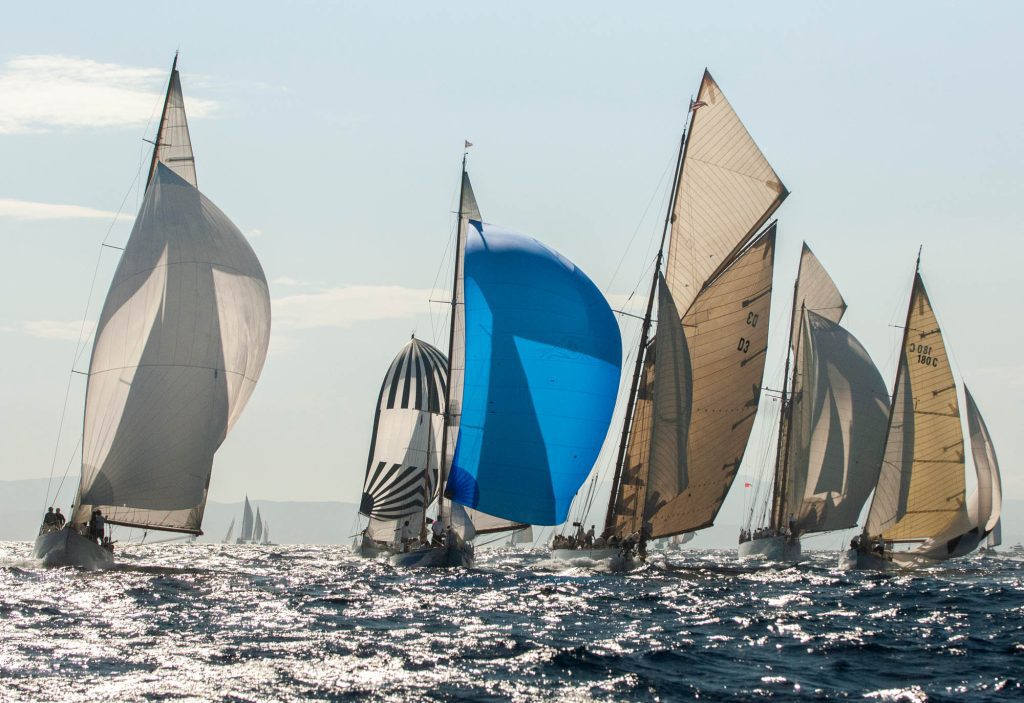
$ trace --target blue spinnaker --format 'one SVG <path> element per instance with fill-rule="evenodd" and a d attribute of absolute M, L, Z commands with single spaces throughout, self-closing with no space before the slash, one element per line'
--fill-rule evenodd
<path fill-rule="evenodd" d="M 615 404 L 621 369 L 621 340 L 617 323 L 605 298 L 585 274 L 563 256 L 529 237 L 472 221 L 467 229 L 464 263 L 465 319 L 465 376 L 460 427 L 446 492 L 456 501 L 491 515 L 527 524 L 552 525 L 565 521 L 572 499 L 594 465 L 607 432 Z"/>

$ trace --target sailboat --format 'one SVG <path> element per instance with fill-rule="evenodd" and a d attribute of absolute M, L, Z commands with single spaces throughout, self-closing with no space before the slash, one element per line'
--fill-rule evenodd
<path fill-rule="evenodd" d="M 392 361 L 385 376 L 378 398 L 359 512 L 370 520 L 358 539 L 358 553 L 368 558 L 402 551 L 402 529 L 420 539 L 425 523 L 425 511 L 436 495 L 445 396 L 447 383 L 447 358 L 435 347 L 413 336 Z M 409 531 L 405 523 L 415 527 Z"/>
<path fill-rule="evenodd" d="M 253 392 L 265 361 L 270 329 L 270 300 L 264 272 L 246 239 L 226 215 L 197 189 L 194 163 L 175 56 L 153 152 L 145 198 L 113 278 L 96 331 L 88 375 L 84 416 L 81 479 L 66 528 L 40 531 L 32 554 L 45 564 L 105 567 L 113 563 L 113 542 L 104 533 L 102 523 L 200 535 L 214 456 Z"/>
<path fill-rule="evenodd" d="M 1001 487 L 992 439 L 969 390 L 965 387 L 969 428 L 978 486 L 970 498 L 966 497 L 964 439 L 955 379 L 949 364 L 944 339 L 921 276 L 918 256 L 890 409 L 887 433 L 878 481 L 862 534 L 853 540 L 850 549 L 841 557 L 840 568 L 888 571 L 929 565 L 969 553 L 981 544 L 999 523 L 1001 507 Z"/>
<path fill-rule="evenodd" d="M 755 501 L 740 536 L 739 556 L 756 556 L 775 561 L 798 561 L 801 557 L 801 535 L 853 528 L 877 480 L 888 419 L 888 394 L 881 374 L 860 342 L 839 324 L 848 308 L 830 276 L 805 243 L 793 295 L 793 304 L 783 384 L 773 488 L 762 506 Z M 770 505 L 768 526 L 754 526 L 756 509 L 763 521 Z"/>
<path fill-rule="evenodd" d="M 255 516 L 250 503 L 246 494 L 244 499 L 242 521 L 239 536 L 236 541 L 237 544 L 250 544 L 258 541 L 256 535 L 258 518 Z"/>
<path fill-rule="evenodd" d="M 437 515 L 441 525 L 430 529 L 439 539 L 389 558 L 397 566 L 469 566 L 473 559 L 472 539 L 477 532 L 514 529 L 529 524 L 552 525 L 564 521 L 572 499 L 595 462 L 612 416 L 621 368 L 621 341 L 618 325 L 606 300 L 586 275 L 563 256 L 534 239 L 482 222 L 466 169 L 463 155 L 450 321 L 447 383 L 442 438 Z"/>
<path fill-rule="evenodd" d="M 254 526 L 252 537 L 252 543 L 257 544 L 261 542 L 263 530 L 263 524 L 259 508 L 257 508 L 256 516 Z"/>
<path fill-rule="evenodd" d="M 234 534 L 235 523 L 235 519 L 233 517 L 226 535 L 222 541 L 223 544 L 231 544 Z"/>
<path fill-rule="evenodd" d="M 709 72 L 705 71 L 680 143 L 671 198 L 656 259 L 620 440 L 603 532 L 592 545 L 560 536 L 552 558 L 611 560 L 613 568 L 631 568 L 647 540 L 695 531 L 712 525 L 740 465 L 758 406 L 767 345 L 776 231 L 775 223 L 765 224 L 789 194 Z M 657 334 L 650 338 L 657 298 Z"/>

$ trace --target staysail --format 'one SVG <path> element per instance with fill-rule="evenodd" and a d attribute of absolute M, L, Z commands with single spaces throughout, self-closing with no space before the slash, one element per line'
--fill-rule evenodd
<path fill-rule="evenodd" d="M 99 320 L 90 366 L 85 408 L 82 474 L 73 522 L 86 522 L 93 508 L 100 508 L 110 523 L 200 534 L 214 453 L 224 440 L 254 390 L 265 359 L 270 329 L 270 298 L 264 272 L 244 235 L 211 201 L 160 162 L 113 279 Z"/>
<path fill-rule="evenodd" d="M 175 54 L 163 109 L 156 136 L 151 164 L 147 180 L 147 188 L 155 176 L 158 163 L 162 163 L 191 185 L 197 187 L 195 164 L 180 81 L 179 73 L 176 67 L 178 58 Z"/>
<path fill-rule="evenodd" d="M 463 325 L 455 331 L 453 348 L 453 407 L 458 397 L 458 434 L 445 494 L 462 505 L 517 522 L 550 525 L 564 521 L 572 499 L 596 460 L 613 410 L 621 365 L 621 345 L 617 323 L 606 301 L 586 275 L 565 258 L 531 238 L 470 220 L 465 232 Z M 455 396 L 455 368 L 464 367 L 460 394 Z"/>
<path fill-rule="evenodd" d="M 424 510 L 436 493 L 440 460 L 441 434 L 446 386 L 447 360 L 441 352 L 431 345 L 414 337 L 401 349 L 392 362 L 382 384 L 378 399 L 359 513 L 370 518 L 369 533 L 376 540 L 389 541 L 394 537 L 398 524 L 406 520 L 417 526 L 422 523 Z"/>
<path fill-rule="evenodd" d="M 758 403 L 767 339 L 775 238 L 774 225 L 758 233 L 788 193 L 709 73 L 705 72 L 680 154 L 671 204 L 655 270 L 660 269 L 665 236 L 669 243 L 663 279 L 657 271 L 648 304 L 606 520 L 606 529 L 621 536 L 643 530 L 649 538 L 678 534 L 711 525 L 739 468 Z M 653 342 L 646 341 L 656 293 L 659 301 L 657 334 Z"/>
<path fill-rule="evenodd" d="M 963 439 L 955 383 L 938 323 L 920 275 L 915 276 L 890 413 L 888 435 L 878 483 L 868 516 L 865 532 L 871 538 L 881 537 L 894 542 L 917 541 L 943 534 L 957 521 L 966 519 Z"/>

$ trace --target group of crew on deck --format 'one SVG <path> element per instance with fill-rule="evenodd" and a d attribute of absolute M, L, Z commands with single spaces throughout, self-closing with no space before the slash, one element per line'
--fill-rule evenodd
<path fill-rule="evenodd" d="M 405 520 L 403 524 L 396 529 L 394 542 L 391 546 L 405 552 L 425 547 L 441 547 L 448 544 L 457 543 L 459 538 L 450 526 L 446 526 L 442 520 L 427 518 L 423 529 L 418 529 L 410 524 L 410 520 Z M 430 528 L 429 533 L 425 528 L 427 524 Z"/>
<path fill-rule="evenodd" d="M 78 532 L 89 539 L 104 547 L 108 547 L 112 544 L 106 535 L 106 521 L 99 508 L 93 510 L 90 519 L 87 523 L 83 523 L 82 528 Z M 44 515 L 41 532 L 52 532 L 64 528 L 67 523 L 65 516 L 61 513 L 60 508 L 49 507 Z"/>
<path fill-rule="evenodd" d="M 740 543 L 753 540 L 780 536 L 785 537 L 789 537 L 796 534 L 797 528 L 797 520 L 795 515 L 790 515 L 788 522 L 788 526 L 782 527 L 780 531 L 768 526 L 757 528 L 753 530 L 741 528 L 739 538 Z"/>
<path fill-rule="evenodd" d="M 624 558 L 632 557 L 634 553 L 642 560 L 646 559 L 647 551 L 646 547 L 648 539 L 646 530 L 639 530 L 626 537 L 619 537 L 611 528 L 607 528 L 600 536 L 595 538 L 595 529 L 594 524 L 584 533 L 582 524 L 578 524 L 576 533 L 572 535 L 554 535 L 552 549 L 591 549 L 618 548 L 620 555 Z"/>
<path fill-rule="evenodd" d="M 850 543 L 851 549 L 857 551 L 866 551 L 879 557 L 884 557 L 886 550 L 886 542 L 884 538 L 880 536 L 871 538 L 866 545 L 867 548 L 862 550 L 862 540 L 861 536 L 855 536 Z"/>

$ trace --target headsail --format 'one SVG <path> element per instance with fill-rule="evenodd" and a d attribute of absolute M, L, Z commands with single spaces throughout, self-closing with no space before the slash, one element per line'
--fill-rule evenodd
<path fill-rule="evenodd" d="M 232 518 L 229 528 L 224 539 L 223 538 L 223 543 L 231 543 L 234 534 L 235 520 L 236 519 Z"/>
<path fill-rule="evenodd" d="M 1001 477 L 993 443 L 986 424 L 969 390 L 965 387 L 965 393 L 967 409 L 968 429 L 971 441 L 972 454 L 976 469 L 978 483 L 975 495 L 969 505 L 974 513 L 973 526 L 983 534 L 989 534 L 996 530 L 1001 518 L 1002 498 Z"/>
<path fill-rule="evenodd" d="M 197 187 L 195 164 L 190 138 L 181 86 L 179 73 L 176 67 L 178 57 L 175 55 L 163 108 L 156 136 L 150 168 L 146 183 L 148 188 L 156 174 L 158 163 L 162 163 L 191 185 Z"/>
<path fill-rule="evenodd" d="M 964 446 L 955 384 L 939 326 L 920 275 L 916 273 L 913 288 L 890 413 L 888 435 L 878 483 L 866 523 L 866 533 L 871 537 L 882 536 L 885 540 L 901 541 L 926 539 L 945 533 L 956 521 L 965 519 Z"/>
<path fill-rule="evenodd" d="M 789 427 L 786 502 L 788 513 L 796 516 L 798 533 L 843 529 L 853 527 L 878 478 L 888 420 L 888 394 L 882 377 L 869 355 L 855 337 L 837 323 L 835 314 L 827 317 L 805 307 L 800 335 L 799 366 L 795 375 L 792 421 Z"/>
<path fill-rule="evenodd" d="M 256 543 L 260 543 L 263 533 L 263 523 L 259 508 L 257 507 L 256 515 L 252 537 L 252 541 Z"/>
<path fill-rule="evenodd" d="M 239 416 L 254 389 L 266 356 L 270 327 L 270 299 L 264 272 L 245 237 L 211 201 L 160 163 L 116 271 L 97 328 L 86 395 L 82 474 L 73 522 L 85 522 L 93 508 L 100 508 L 111 523 L 200 534 L 214 454 Z"/>
<path fill-rule="evenodd" d="M 400 521 L 409 520 L 411 525 L 421 525 L 425 509 L 436 493 L 441 442 L 440 437 L 447 380 L 445 356 L 433 346 L 414 337 L 396 355 L 388 370 L 379 393 L 359 513 L 370 517 L 369 536 L 381 541 L 391 541 Z"/>
<path fill-rule="evenodd" d="M 678 309 L 688 309 L 704 284 L 726 265 L 757 233 L 787 196 L 788 191 L 758 147 L 709 72 L 705 72 L 693 110 L 672 217 L 672 227 L 665 276 Z"/>
<path fill-rule="evenodd" d="M 621 366 L 621 345 L 617 323 L 606 301 L 590 280 L 568 260 L 532 239 L 471 220 L 467 235 L 464 262 L 464 336 L 456 333 L 453 348 L 453 404 L 455 359 L 464 354 L 465 375 L 460 399 L 458 436 L 446 492 L 453 500 L 495 516 L 526 523 L 553 525 L 565 520 L 572 499 L 592 467 L 605 436 L 615 400 Z"/>

